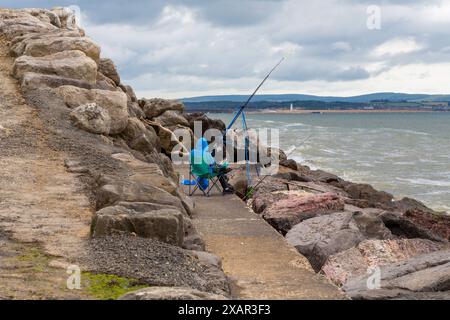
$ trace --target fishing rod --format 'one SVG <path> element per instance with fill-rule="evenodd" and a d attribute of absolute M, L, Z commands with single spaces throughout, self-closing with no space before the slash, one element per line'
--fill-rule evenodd
<path fill-rule="evenodd" d="M 250 187 L 249 190 L 244 197 L 243 200 L 246 201 L 249 197 L 256 189 L 269 175 L 267 175 L 260 179 L 260 180 L 254 187 Z M 312 136 L 312 134 L 311 134 L 304 140 L 302 142 L 298 147 L 295 147 L 289 154 L 285 155 L 288 156 L 294 152 L 297 149 L 307 142 Z"/>
<path fill-rule="evenodd" d="M 229 125 L 226 129 L 225 134 L 232 127 L 244 110 L 248 105 L 259 90 L 267 80 L 270 76 L 279 66 L 284 60 L 285 58 L 283 57 L 272 69 L 266 76 L 253 93 L 247 100 L 240 108 Z"/>

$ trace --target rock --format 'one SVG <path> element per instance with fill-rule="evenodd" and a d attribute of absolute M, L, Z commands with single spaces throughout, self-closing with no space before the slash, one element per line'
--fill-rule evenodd
<path fill-rule="evenodd" d="M 182 116 L 180 112 L 171 110 L 168 110 L 159 116 L 154 118 L 154 121 L 159 123 L 160 124 L 165 127 L 171 127 L 181 125 L 179 126 L 185 127 L 189 127 L 189 124 L 186 119 Z"/>
<path fill-rule="evenodd" d="M 177 287 L 151 287 L 128 293 L 118 299 L 121 300 L 228 300 L 225 296 L 204 292 L 189 288 Z"/>
<path fill-rule="evenodd" d="M 298 170 L 298 166 L 296 161 L 292 159 L 287 159 L 280 161 L 280 165 L 296 171 Z"/>
<path fill-rule="evenodd" d="M 378 217 L 366 212 L 339 212 L 306 220 L 294 226 L 286 235 L 286 240 L 298 250 L 302 254 L 307 257 L 314 269 L 318 272 L 326 261 L 329 256 L 353 247 L 366 239 L 388 239 L 392 238 L 392 234 L 384 225 L 381 219 Z"/>
<path fill-rule="evenodd" d="M 94 103 L 82 105 L 76 108 L 71 112 L 70 116 L 75 126 L 76 126 L 83 130 L 96 134 L 102 134 L 107 135 L 110 133 L 111 123 L 111 119 L 108 112 L 106 110 Z"/>
<path fill-rule="evenodd" d="M 142 212 L 133 210 L 119 205 L 107 207 L 97 211 L 93 218 L 91 231 L 93 237 L 100 237 L 110 235 L 117 231 L 122 231 L 135 234 L 142 237 L 156 239 L 163 242 L 174 245 L 179 246 L 183 244 L 184 231 L 183 222 L 183 215 L 179 210 L 173 209 L 165 209 L 150 210 Z"/>
<path fill-rule="evenodd" d="M 38 18 L 40 21 L 54 25 L 56 27 L 61 28 L 62 26 L 59 16 L 53 12 L 49 10 L 44 9 L 32 8 L 27 8 L 22 11 L 27 12 L 34 17 Z"/>
<path fill-rule="evenodd" d="M 163 190 L 173 195 L 178 196 L 177 189 L 177 185 L 172 181 L 165 176 L 157 164 L 145 162 L 137 159 L 131 155 L 126 153 L 118 153 L 111 156 L 125 164 L 130 172 L 128 177 L 128 181 L 131 182 L 140 183 L 144 185 L 150 184 L 153 186 Z"/>
<path fill-rule="evenodd" d="M 160 139 L 161 143 L 161 147 L 164 152 L 168 155 L 171 155 L 171 153 L 174 147 L 177 146 L 177 142 L 174 141 L 172 135 L 166 131 L 160 129 L 160 128 L 156 127 L 156 130 Z M 189 129 L 191 128 L 180 125 L 175 125 L 177 126 L 173 126 L 166 128 L 168 129 L 175 133 L 178 130 L 183 130 L 183 132 L 189 134 L 190 136 L 190 141 L 194 141 L 193 136 L 193 132 Z"/>
<path fill-rule="evenodd" d="M 9 40 L 31 33 L 44 33 L 52 31 L 58 30 L 58 28 L 48 22 L 44 22 L 28 13 L 23 11 L 15 10 L 2 9 L 2 11 L 0 14 L 0 33 L 3 33 Z"/>
<path fill-rule="evenodd" d="M 118 86 L 120 83 L 120 77 L 117 71 L 116 67 L 114 63 L 111 59 L 107 59 L 103 58 L 104 59 L 100 59 L 99 67 L 99 71 L 104 75 L 114 81 L 114 83 Z"/>
<path fill-rule="evenodd" d="M 339 177 L 333 174 L 320 170 L 314 170 L 312 171 L 308 171 L 308 175 L 313 179 L 311 180 L 327 183 L 336 183 L 342 181 Z"/>
<path fill-rule="evenodd" d="M 97 208 L 100 209 L 108 206 L 112 206 L 120 202 L 144 202 L 167 205 L 173 206 L 184 212 L 184 207 L 179 198 L 160 188 L 156 187 L 149 182 L 140 182 L 118 181 L 112 184 L 106 184 L 100 187 L 97 191 Z"/>
<path fill-rule="evenodd" d="M 369 290 L 367 286 L 369 275 L 363 275 L 351 278 L 346 282 L 343 288 L 350 297 L 354 299 L 437 299 L 450 299 L 450 250 L 444 250 L 416 256 L 407 260 L 380 267 L 380 288 L 375 290 Z"/>
<path fill-rule="evenodd" d="M 39 39 L 31 39 L 26 41 L 23 53 L 24 55 L 36 57 L 41 57 L 61 52 L 75 50 L 81 51 L 83 52 L 97 63 L 99 63 L 100 57 L 100 50 L 99 46 L 92 42 L 93 41 L 86 37 L 43 37 Z"/>
<path fill-rule="evenodd" d="M 210 129 L 215 129 L 224 132 L 226 126 L 224 122 L 222 120 L 214 119 L 209 118 L 205 113 L 197 112 L 198 113 L 193 113 L 185 114 L 185 116 L 188 122 L 189 122 L 189 126 L 193 132 L 197 135 L 197 132 L 195 132 L 195 122 L 197 122 L 201 123 L 201 136 L 203 136 L 206 131 Z M 199 137 L 198 135 L 197 138 Z"/>
<path fill-rule="evenodd" d="M 130 102 L 136 103 L 138 107 L 142 110 L 137 102 L 138 101 L 135 93 L 133 89 L 130 85 L 126 85 L 120 84 L 119 86 L 122 90 L 125 94 L 126 93 L 128 98 Z"/>
<path fill-rule="evenodd" d="M 338 195 L 327 193 L 325 194 L 316 194 L 294 195 L 290 195 L 272 204 L 264 210 L 263 217 L 266 221 L 283 234 L 285 234 L 295 225 L 305 220 L 321 215 L 328 214 L 344 210 L 344 202 Z"/>
<path fill-rule="evenodd" d="M 404 217 L 408 219 L 418 226 L 431 232 L 431 233 L 449 241 L 450 241 L 450 216 L 444 214 L 434 213 L 429 212 L 415 209 L 411 209 L 404 212 Z"/>
<path fill-rule="evenodd" d="M 185 217 L 184 222 L 184 240 L 182 246 L 182 248 L 189 250 L 202 251 L 206 250 L 205 249 L 205 244 L 203 240 L 197 231 L 193 224 L 191 219 Z"/>
<path fill-rule="evenodd" d="M 418 210 L 420 211 L 432 213 L 433 211 L 422 203 L 414 199 L 413 199 L 406 197 L 402 199 L 394 202 L 394 205 L 397 211 L 403 212 L 403 213 L 409 210 Z"/>
<path fill-rule="evenodd" d="M 248 179 L 246 175 L 245 168 L 242 168 L 233 170 L 228 182 L 233 188 L 235 192 L 239 197 L 243 199 L 247 194 L 248 184 Z"/>
<path fill-rule="evenodd" d="M 121 136 L 127 143 L 129 147 L 133 149 L 141 152 L 145 154 L 151 153 L 154 150 L 160 150 L 160 142 L 159 138 L 156 134 L 155 130 L 151 127 L 146 127 L 139 119 L 135 118 L 129 118 L 127 126 L 121 134 Z"/>
<path fill-rule="evenodd" d="M 56 7 L 50 10 L 58 16 L 61 23 L 61 28 L 63 28 L 71 30 L 78 29 L 77 24 L 76 17 L 73 11 L 68 8 L 64 7 Z"/>
<path fill-rule="evenodd" d="M 368 202 L 367 206 L 374 207 L 392 207 L 393 203 L 392 201 L 393 197 L 392 195 L 383 191 L 377 191 L 371 186 L 367 184 L 358 184 L 350 183 L 343 188 L 348 193 L 350 198 L 358 200 L 362 200 Z"/>
<path fill-rule="evenodd" d="M 171 100 L 157 99 L 139 99 L 139 104 L 143 110 L 145 114 L 148 119 L 153 119 L 161 115 L 168 110 L 182 112 L 184 111 L 184 105 L 180 102 Z M 185 126 L 189 126 L 186 119 Z"/>
<path fill-rule="evenodd" d="M 13 55 L 17 57 L 23 55 L 26 45 L 30 40 L 36 40 L 44 38 L 57 37 L 76 37 L 78 38 L 82 36 L 79 31 L 71 31 L 58 29 L 54 30 L 44 33 L 32 33 L 21 36 L 14 38 L 11 42 L 11 47 L 10 49 Z"/>
<path fill-rule="evenodd" d="M 71 86 L 62 86 L 55 89 L 55 92 L 62 97 L 67 106 L 71 108 L 75 108 L 86 103 L 95 103 L 109 112 L 111 119 L 111 127 L 110 134 L 117 134 L 122 132 L 127 127 L 128 121 L 128 116 L 127 100 L 126 96 L 123 92 L 117 91 L 98 90 L 96 89 L 89 90 Z"/>
<path fill-rule="evenodd" d="M 128 111 L 131 117 L 134 117 L 140 119 L 146 118 L 142 110 L 136 102 L 134 102 L 128 101 L 127 107 L 128 105 Z"/>
<path fill-rule="evenodd" d="M 26 91 L 38 89 L 42 89 L 46 87 L 51 88 L 56 88 L 62 86 L 73 86 L 89 90 L 93 89 L 106 90 L 110 90 L 112 87 L 105 86 L 101 83 L 91 83 L 83 80 L 79 80 L 71 78 L 67 78 L 53 75 L 47 75 L 28 72 L 23 75 L 21 86 L 22 91 Z"/>
<path fill-rule="evenodd" d="M 349 279 L 366 273 L 369 268 L 379 267 L 393 263 L 404 261 L 418 255 L 425 254 L 444 249 L 444 244 L 424 239 L 397 239 L 395 240 L 366 240 L 362 242 L 355 247 L 341 252 L 329 257 L 321 271 L 330 279 L 337 284 L 343 284 Z"/>
<path fill-rule="evenodd" d="M 418 238 L 427 239 L 441 242 L 445 240 L 434 232 L 419 224 L 405 216 L 404 216 L 390 212 L 386 212 L 381 215 L 381 218 L 386 226 L 386 227 L 390 229 L 393 234 L 401 238 L 410 238 L 408 239 Z"/>
<path fill-rule="evenodd" d="M 22 56 L 16 59 L 14 64 L 13 71 L 14 76 L 18 79 L 22 79 L 25 73 L 31 72 L 33 73 L 54 75 L 66 78 L 72 78 L 78 80 L 83 80 L 92 83 L 96 83 L 97 71 L 97 66 L 95 62 L 80 51 L 66 51 L 53 54 L 43 57 Z"/>
<path fill-rule="evenodd" d="M 118 89 L 114 81 L 104 75 L 100 72 L 98 72 L 97 75 L 97 85 L 102 87 L 105 88 L 106 88 L 106 90 L 114 91 L 118 91 Z"/>

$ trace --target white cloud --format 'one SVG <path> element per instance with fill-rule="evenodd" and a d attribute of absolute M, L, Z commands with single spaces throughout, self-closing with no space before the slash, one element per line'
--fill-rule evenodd
<path fill-rule="evenodd" d="M 141 2 L 142 8 L 136 7 L 134 15 L 126 19 L 119 18 L 111 12 L 86 11 L 85 26 L 87 33 L 102 46 L 104 56 L 110 56 L 118 65 L 123 79 L 133 85 L 138 93 L 154 96 L 172 97 L 250 92 L 270 68 L 284 55 L 287 59 L 262 90 L 268 93 L 286 93 L 290 92 L 320 94 L 347 95 L 378 91 L 448 92 L 443 79 L 443 70 L 450 71 L 446 63 L 450 33 L 449 4 L 439 1 L 418 1 L 414 2 L 386 1 L 382 6 L 382 29 L 377 31 L 368 30 L 366 26 L 368 2 L 336 0 L 311 1 L 307 2 L 294 0 L 264 1 L 242 0 L 238 4 L 250 14 L 244 14 L 224 1 L 201 2 L 172 0 L 152 7 L 151 18 L 144 19 L 150 13 L 143 9 L 147 2 Z M 103 14 L 105 19 L 92 19 Z"/>
<path fill-rule="evenodd" d="M 373 54 L 380 57 L 385 56 L 392 56 L 411 53 L 424 49 L 424 45 L 420 44 L 412 37 L 407 38 L 400 38 L 389 40 L 378 46 L 374 49 Z"/>

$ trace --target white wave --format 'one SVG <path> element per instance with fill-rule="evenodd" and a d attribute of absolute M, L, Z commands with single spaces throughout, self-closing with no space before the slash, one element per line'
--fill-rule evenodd
<path fill-rule="evenodd" d="M 396 177 L 396 180 L 404 182 L 406 182 L 418 185 L 438 186 L 446 187 L 450 187 L 450 181 L 442 181 L 427 179 L 420 178 L 412 179 L 408 179 Z"/>

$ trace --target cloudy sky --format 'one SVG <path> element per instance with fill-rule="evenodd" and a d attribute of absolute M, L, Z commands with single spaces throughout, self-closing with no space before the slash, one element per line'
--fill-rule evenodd
<path fill-rule="evenodd" d="M 103 1 L 83 0 L 60 1 L 42 0 L 0 0 L 1 7 L 47 7 L 77 5 L 82 13 L 82 26 L 90 37 L 102 46 L 103 56 L 112 58 L 117 64 L 124 82 L 133 85 L 139 96 L 154 96 L 176 98 L 201 95 L 232 94 L 245 94 L 250 92 L 281 57 L 287 58 L 260 93 L 297 93 L 346 96 L 383 91 L 414 93 L 450 93 L 450 0 L 381 1 L 331 0 L 176 0 L 172 1 L 114 0 Z"/>

